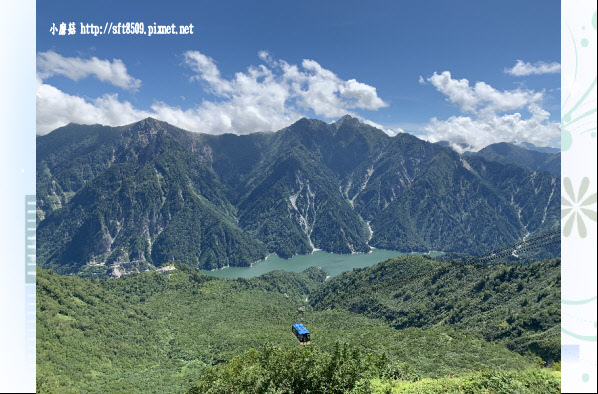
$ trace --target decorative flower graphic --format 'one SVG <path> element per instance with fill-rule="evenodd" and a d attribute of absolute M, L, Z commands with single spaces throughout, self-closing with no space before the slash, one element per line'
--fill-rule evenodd
<path fill-rule="evenodd" d="M 562 182 L 569 199 L 562 195 L 561 206 L 562 204 L 561 217 L 562 220 L 569 216 L 564 225 L 563 233 L 566 238 L 571 234 L 576 217 L 577 219 L 577 226 L 578 232 L 581 238 L 587 237 L 587 229 L 583 217 L 584 215 L 591 220 L 597 222 L 597 214 L 596 209 L 589 209 L 590 205 L 596 204 L 597 200 L 597 193 L 594 193 L 582 201 L 588 189 L 590 181 L 588 177 L 584 177 L 581 182 L 576 199 L 571 180 L 566 176 Z"/>
<path fill-rule="evenodd" d="M 573 135 L 588 135 L 595 140 L 597 136 L 596 131 L 596 95 L 597 77 L 585 87 L 577 76 L 590 75 L 596 71 L 592 68 L 596 66 L 590 62 L 586 62 L 587 57 L 582 56 L 582 50 L 586 52 L 591 47 L 589 38 L 584 37 L 579 42 L 576 36 L 581 31 L 577 28 L 572 28 L 566 25 L 572 41 L 564 41 L 563 45 L 574 47 L 574 60 L 575 67 L 572 74 L 573 80 L 571 86 L 563 86 L 564 91 L 568 93 L 562 105 L 561 110 L 562 115 L 561 122 L 561 149 L 563 152 L 569 150 L 573 143 Z M 595 31 L 597 28 L 597 13 L 595 11 L 592 17 L 591 24 Z M 583 35 L 588 35 L 584 25 L 582 26 Z M 578 42 L 582 45 L 578 47 Z M 571 63 L 573 59 L 568 59 Z"/>

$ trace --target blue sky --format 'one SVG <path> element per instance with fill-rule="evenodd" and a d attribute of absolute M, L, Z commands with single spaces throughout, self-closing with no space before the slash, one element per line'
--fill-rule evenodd
<path fill-rule="evenodd" d="M 124 124 L 149 114 L 193 131 L 215 133 L 275 130 L 303 116 L 332 121 L 347 112 L 393 133 L 412 132 L 433 141 L 446 139 L 456 143 L 465 142 L 476 148 L 501 140 L 554 146 L 558 141 L 560 106 L 560 1 L 432 1 L 410 2 L 315 1 L 123 2 L 37 2 L 38 100 L 37 132 L 41 135 L 67 122 Z M 137 36 L 133 35 L 80 35 L 80 22 L 102 25 L 126 21 L 163 24 L 194 24 L 194 35 Z M 51 25 L 75 21 L 78 34 L 63 36 L 49 34 Z M 519 59 L 523 62 L 514 72 L 507 73 Z"/>

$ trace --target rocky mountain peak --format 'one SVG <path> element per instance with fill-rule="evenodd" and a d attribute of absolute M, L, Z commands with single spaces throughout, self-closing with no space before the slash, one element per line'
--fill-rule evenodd
<path fill-rule="evenodd" d="M 348 114 L 342 117 L 336 122 L 334 123 L 337 127 L 338 128 L 345 124 L 352 125 L 356 125 L 360 123 L 358 119 L 353 117 Z"/>

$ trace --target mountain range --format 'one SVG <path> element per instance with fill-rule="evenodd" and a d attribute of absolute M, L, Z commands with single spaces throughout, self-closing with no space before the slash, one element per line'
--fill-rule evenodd
<path fill-rule="evenodd" d="M 277 132 L 213 135 L 192 133 L 151 118 L 121 127 L 69 124 L 37 139 L 37 264 L 60 273 L 87 276 L 114 276 L 151 269 L 174 260 L 205 270 L 232 266 L 248 266 L 273 252 L 285 258 L 319 249 L 337 253 L 366 253 L 373 247 L 409 252 L 439 251 L 478 254 L 559 228 L 559 177 L 546 171 L 486 159 L 483 155 L 461 156 L 449 148 L 427 142 L 405 132 L 392 137 L 347 115 L 332 124 L 305 118 Z"/>
<path fill-rule="evenodd" d="M 530 169 L 534 171 L 546 171 L 559 176 L 561 172 L 561 157 L 560 152 L 542 151 L 528 149 L 512 144 L 503 142 L 489 145 L 475 153 L 467 152 L 463 155 L 478 156 L 482 157 L 488 161 L 493 161 L 505 164 L 511 164 Z"/>

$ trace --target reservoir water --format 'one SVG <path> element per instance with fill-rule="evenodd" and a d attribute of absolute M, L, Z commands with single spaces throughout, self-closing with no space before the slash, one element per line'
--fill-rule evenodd
<path fill-rule="evenodd" d="M 265 260 L 258 261 L 250 267 L 230 267 L 212 271 L 201 270 L 208 275 L 224 278 L 247 278 L 259 276 L 268 272 L 275 270 L 282 270 L 294 272 L 300 272 L 312 266 L 319 266 L 332 277 L 338 275 L 343 272 L 355 268 L 362 268 L 374 265 L 385 260 L 406 254 L 404 253 L 381 249 L 372 249 L 372 253 L 364 254 L 360 253 L 356 254 L 339 254 L 329 253 L 322 251 L 316 251 L 308 255 L 298 255 L 286 260 L 281 258 L 276 255 L 271 255 Z M 433 252 L 429 254 L 432 256 L 442 254 Z"/>

